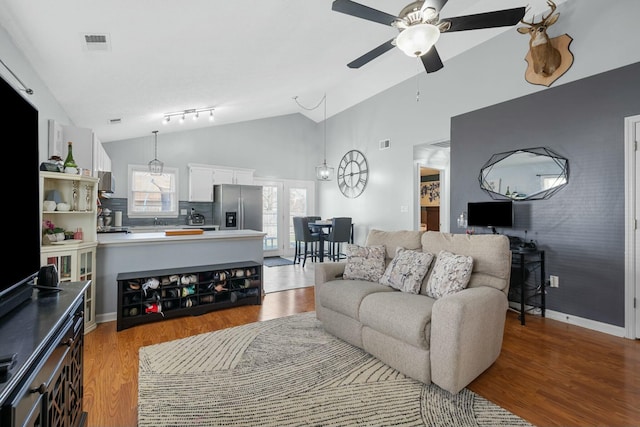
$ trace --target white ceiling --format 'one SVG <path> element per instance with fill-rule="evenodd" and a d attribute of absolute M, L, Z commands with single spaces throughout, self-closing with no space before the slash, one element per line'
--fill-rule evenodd
<path fill-rule="evenodd" d="M 216 124 L 226 124 L 300 112 L 316 122 L 323 119 L 323 106 L 310 111 L 297 105 L 293 98 L 307 108 L 316 107 L 326 92 L 329 117 L 423 71 L 422 65 L 396 48 L 359 69 L 349 69 L 346 64 L 398 34 L 394 28 L 332 11 L 331 0 L 262 0 L 250 2 L 215 0 L 56 0 L 0 0 L 0 21 L 76 126 L 91 128 L 103 142 L 145 136 L 156 130 L 167 132 L 210 126 L 208 121 L 161 124 L 164 113 L 196 108 L 215 107 Z M 513 27 L 443 34 L 436 45 L 445 65 L 438 73 L 447 73 L 446 60 L 504 31 L 515 31 Z M 441 18 L 523 6 L 527 6 L 526 0 L 450 0 L 442 10 Z M 362 0 L 363 4 L 396 16 L 409 0 Z M 84 34 L 107 34 L 110 47 L 108 51 L 89 51 L 84 44 Z M 531 9 L 525 18 L 547 10 L 546 0 L 529 0 Z M 121 119 L 121 124 L 110 124 L 111 119 Z"/>

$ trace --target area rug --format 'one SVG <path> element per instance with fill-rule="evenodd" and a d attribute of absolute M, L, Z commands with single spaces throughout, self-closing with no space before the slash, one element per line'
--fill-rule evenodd
<path fill-rule="evenodd" d="M 428 386 L 408 378 L 357 348 L 325 333 L 312 312 L 240 326 L 140 348 L 139 361 L 138 426 L 309 426 L 531 426 L 522 419 L 466 389 L 454 396 L 434 385 Z"/>
<path fill-rule="evenodd" d="M 280 257 L 267 257 L 263 259 L 263 261 L 264 265 L 268 267 L 272 267 L 289 265 L 293 265 L 293 261 Z"/>

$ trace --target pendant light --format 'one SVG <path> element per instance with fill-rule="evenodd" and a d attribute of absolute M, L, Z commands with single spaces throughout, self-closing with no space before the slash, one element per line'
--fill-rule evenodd
<path fill-rule="evenodd" d="M 316 167 L 316 179 L 323 181 L 330 181 L 332 178 L 334 172 L 334 168 L 327 165 L 326 160 L 326 125 L 327 121 L 326 108 L 326 93 L 323 98 L 324 106 L 323 136 L 324 140 L 324 156 L 323 163 Z"/>
<path fill-rule="evenodd" d="M 155 155 L 153 160 L 148 163 L 149 171 L 151 175 L 163 175 L 163 169 L 164 163 L 157 158 L 157 135 L 158 131 L 156 130 L 151 132 L 154 134 L 155 140 L 154 145 L 155 151 Z"/>
<path fill-rule="evenodd" d="M 316 176 L 317 180 L 324 181 L 331 181 L 334 173 L 334 168 L 327 165 L 326 160 L 326 137 L 327 139 L 326 130 L 327 119 L 326 106 L 326 92 L 323 97 L 316 106 L 309 108 L 305 107 L 298 101 L 297 96 L 293 97 L 294 100 L 298 106 L 304 109 L 309 111 L 317 109 L 320 105 L 320 104 L 324 103 L 324 112 L 323 129 L 324 151 L 324 159 L 321 165 L 316 166 Z"/>

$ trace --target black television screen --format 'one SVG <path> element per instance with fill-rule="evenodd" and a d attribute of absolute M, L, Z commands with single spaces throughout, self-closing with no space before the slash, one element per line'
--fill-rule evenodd
<path fill-rule="evenodd" d="M 5 138 L 5 148 L 13 147 L 17 152 L 12 159 L 7 158 L 3 165 L 3 173 L 6 183 L 3 187 L 3 199 L 17 210 L 13 225 L 4 224 L 3 235 L 6 242 L 12 242 L 16 247 L 5 259 L 5 265 L 0 280 L 0 314 L 3 305 L 7 306 L 7 301 L 16 290 L 32 280 L 40 269 L 40 215 L 38 135 L 38 111 L 16 90 L 2 78 L 0 78 L 0 104 L 3 108 L 5 123 L 15 131 L 10 139 Z"/>
<path fill-rule="evenodd" d="M 489 227 L 512 227 L 513 223 L 513 201 L 507 201 L 477 202 L 468 202 L 467 219 L 468 226 Z"/>

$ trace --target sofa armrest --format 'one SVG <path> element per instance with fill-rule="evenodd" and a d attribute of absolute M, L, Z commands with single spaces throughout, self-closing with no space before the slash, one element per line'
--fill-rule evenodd
<path fill-rule="evenodd" d="M 314 264 L 315 268 L 315 283 L 314 296 L 316 316 L 318 319 L 322 320 L 322 308 L 318 299 L 319 297 L 319 291 L 323 284 L 332 280 L 341 279 L 345 269 L 346 262 L 333 262 L 329 263 L 318 263 Z"/>
<path fill-rule="evenodd" d="M 460 292 L 441 298 L 434 303 L 432 311 L 430 348 L 431 354 L 431 380 L 442 388 L 452 393 L 457 393 L 493 364 L 499 355 L 502 345 L 508 302 L 506 295 L 497 289 L 483 286 L 474 288 L 468 288 Z"/>
<path fill-rule="evenodd" d="M 336 262 L 332 263 L 315 263 L 315 283 L 316 287 L 321 284 L 329 281 L 341 278 L 345 270 L 346 262 Z"/>

